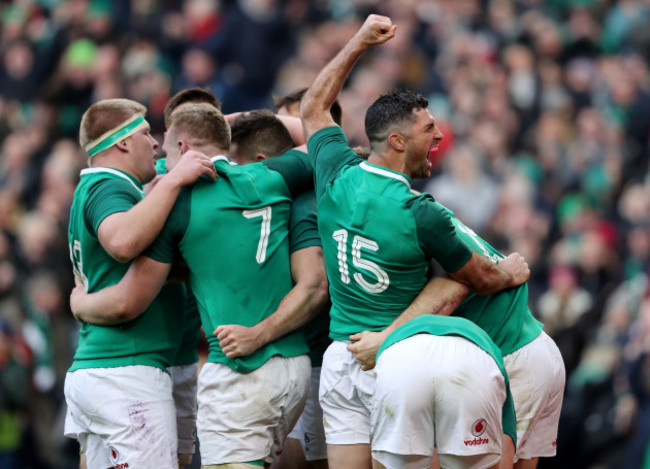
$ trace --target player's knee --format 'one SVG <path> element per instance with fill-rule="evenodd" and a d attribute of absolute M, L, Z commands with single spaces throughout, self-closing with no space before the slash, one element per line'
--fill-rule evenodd
<path fill-rule="evenodd" d="M 193 458 L 193 454 L 179 454 L 178 456 L 179 468 L 181 469 L 190 464 Z"/>

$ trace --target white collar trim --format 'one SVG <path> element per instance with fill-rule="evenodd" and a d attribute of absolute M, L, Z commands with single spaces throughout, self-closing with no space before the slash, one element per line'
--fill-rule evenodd
<path fill-rule="evenodd" d="M 81 170 L 80 176 L 88 174 L 103 173 L 109 173 L 120 177 L 126 180 L 134 186 L 138 191 L 142 192 L 142 189 L 135 184 L 134 181 L 120 171 L 111 168 L 103 167 L 95 167 L 91 168 L 88 168 Z"/>
<path fill-rule="evenodd" d="M 359 166 L 366 171 L 387 177 L 390 177 L 403 182 L 411 189 L 410 183 L 407 178 L 399 174 L 373 166 L 365 162 L 361 162 Z"/>
<path fill-rule="evenodd" d="M 223 155 L 217 155 L 215 156 L 210 158 L 213 163 L 214 163 L 217 161 L 226 161 L 231 165 L 237 165 L 237 163 L 230 161 L 227 156 Z"/>

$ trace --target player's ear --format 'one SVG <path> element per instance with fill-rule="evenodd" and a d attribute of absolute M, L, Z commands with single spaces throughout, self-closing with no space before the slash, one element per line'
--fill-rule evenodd
<path fill-rule="evenodd" d="M 177 144 L 179 148 L 181 154 L 185 154 L 186 152 L 190 150 L 190 148 L 188 144 L 183 140 L 178 140 Z"/>
<path fill-rule="evenodd" d="M 399 151 L 404 151 L 406 148 L 406 138 L 402 134 L 396 133 L 391 133 L 388 138 L 389 145 L 395 149 Z"/>
<path fill-rule="evenodd" d="M 116 142 L 115 147 L 119 149 L 120 150 L 125 152 L 129 150 L 129 145 L 130 141 L 129 137 L 126 137 Z"/>
<path fill-rule="evenodd" d="M 257 153 L 255 158 L 255 162 L 265 161 L 263 160 L 267 159 L 267 156 L 261 153 Z"/>

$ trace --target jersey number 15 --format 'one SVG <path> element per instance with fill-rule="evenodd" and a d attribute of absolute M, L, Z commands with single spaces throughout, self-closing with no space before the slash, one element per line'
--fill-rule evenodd
<path fill-rule="evenodd" d="M 387 273 L 375 263 L 366 259 L 361 258 L 361 249 L 366 249 L 375 252 L 379 250 L 379 245 L 374 241 L 355 234 L 352 244 L 352 263 L 356 268 L 370 272 L 379 280 L 374 285 L 365 279 L 361 273 L 354 273 L 353 278 L 363 289 L 370 293 L 377 294 L 381 293 L 387 289 L 390 282 Z M 347 261 L 347 251 L 348 231 L 343 229 L 333 232 L 332 236 L 337 242 L 337 254 L 339 271 L 341 275 L 341 281 L 346 285 L 350 283 L 350 279 Z"/>

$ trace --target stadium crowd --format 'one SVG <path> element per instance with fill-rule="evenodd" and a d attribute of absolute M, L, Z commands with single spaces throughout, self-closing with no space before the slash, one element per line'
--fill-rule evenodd
<path fill-rule="evenodd" d="M 306 86 L 354 33 L 369 12 L 389 15 L 400 31 L 391 42 L 366 54 L 353 71 L 339 98 L 343 111 L 343 128 L 352 145 L 368 145 L 362 124 L 364 112 L 377 96 L 395 87 L 406 87 L 425 95 L 444 135 L 432 177 L 413 186 L 427 191 L 503 253 L 521 252 L 530 266 L 529 299 L 531 309 L 560 348 L 566 366 L 567 384 L 559 431 L 557 457 L 539 462 L 541 468 L 650 468 L 650 5 L 642 0 L 263 0 L 39 0 L 0 2 L 0 400 L 0 468 L 65 469 L 78 466 L 78 445 L 63 437 L 63 382 L 77 343 L 78 325 L 69 311 L 68 295 L 74 285 L 66 236 L 72 195 L 87 158 L 77 142 L 81 114 L 96 100 L 125 97 L 146 105 L 153 134 L 162 142 L 165 104 L 175 92 L 193 86 L 207 87 L 221 100 L 223 113 L 273 107 L 273 98 Z"/>

